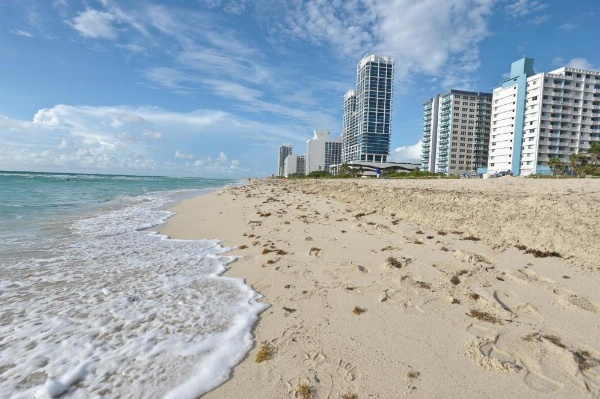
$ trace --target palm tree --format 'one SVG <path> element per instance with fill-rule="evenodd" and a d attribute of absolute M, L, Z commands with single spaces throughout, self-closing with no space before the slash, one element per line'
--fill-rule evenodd
<path fill-rule="evenodd" d="M 583 157 L 577 154 L 571 154 L 569 160 L 569 165 L 572 171 L 573 171 L 579 175 L 580 171 L 582 165 Z"/>
<path fill-rule="evenodd" d="M 590 162 L 594 165 L 598 164 L 600 156 L 600 142 L 596 141 L 598 142 L 594 142 L 590 143 L 590 147 L 588 151 L 589 156 L 590 158 Z"/>
<path fill-rule="evenodd" d="M 564 166 L 561 160 L 557 157 L 553 157 L 548 160 L 548 164 L 551 169 L 553 173 L 553 175 L 562 174 L 564 171 Z"/>

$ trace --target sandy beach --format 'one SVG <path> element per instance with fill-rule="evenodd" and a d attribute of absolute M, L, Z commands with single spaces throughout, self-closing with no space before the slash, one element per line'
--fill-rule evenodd
<path fill-rule="evenodd" d="M 533 398 L 600 398 L 600 219 L 600 179 L 538 180 L 507 177 L 487 180 L 260 180 L 183 201 L 174 208 L 176 214 L 159 231 L 175 239 L 217 238 L 238 257 L 225 275 L 244 278 L 271 306 L 263 312 L 254 330 L 256 344 L 224 384 L 202 397 L 207 399 L 260 398 Z M 269 348 L 267 359 L 259 364 L 256 357 L 263 347 Z"/>

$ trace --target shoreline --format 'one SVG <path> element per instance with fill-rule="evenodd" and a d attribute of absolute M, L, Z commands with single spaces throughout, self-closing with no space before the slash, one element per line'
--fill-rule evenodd
<path fill-rule="evenodd" d="M 540 395 L 547 397 L 594 397 L 600 395 L 600 318 L 599 269 L 594 266 L 595 247 L 585 254 L 578 253 L 586 238 L 574 243 L 550 229 L 559 225 L 570 234 L 598 223 L 599 184 L 537 183 L 514 178 L 503 178 L 485 182 L 474 180 L 404 182 L 391 180 L 297 181 L 254 181 L 248 185 L 227 188 L 178 203 L 172 210 L 177 213 L 158 229 L 159 233 L 181 239 L 219 238 L 225 247 L 238 247 L 227 254 L 241 257 L 223 275 L 242 278 L 270 304 L 254 327 L 255 345 L 225 383 L 202 397 L 207 399 L 248 397 L 293 398 L 302 384 L 308 384 L 315 398 L 466 397 L 520 397 Z M 514 243 L 545 251 L 556 251 L 569 259 L 554 257 L 538 258 L 514 247 Z M 272 358 L 262 363 L 254 362 L 263 341 L 272 348 Z M 524 221 L 509 212 L 511 206 L 534 216 Z M 581 211 L 581 217 L 566 224 L 555 218 Z M 491 205 L 497 213 L 472 211 Z M 446 218 L 441 217 L 446 205 L 455 211 Z M 534 223 L 538 228 L 534 233 L 525 230 Z M 547 210 L 540 199 L 552 201 Z M 598 239 L 593 229 L 588 240 Z"/>

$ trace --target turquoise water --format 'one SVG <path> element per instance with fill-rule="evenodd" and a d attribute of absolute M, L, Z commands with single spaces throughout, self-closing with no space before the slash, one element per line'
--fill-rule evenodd
<path fill-rule="evenodd" d="M 261 297 L 241 280 L 220 276 L 235 258 L 227 256 L 217 237 L 195 240 L 173 240 L 157 234 L 151 227 L 164 222 L 173 214 L 167 209 L 178 198 L 200 194 L 236 182 L 212 179 L 0 172 L 0 398 L 87 398 L 98 397 L 194 399 L 225 381 L 253 344 L 251 329 L 265 305 L 256 301 Z"/>
<path fill-rule="evenodd" d="M 24 172 L 0 172 L 0 240 L 3 244 L 0 249 L 0 259 L 26 251 L 36 251 L 53 245 L 65 238 L 60 230 L 77 218 L 95 212 L 128 205 L 134 202 L 144 200 L 146 195 L 160 193 L 171 195 L 187 191 L 219 187 L 235 183 L 233 180 L 215 179 L 104 175 L 68 174 Z"/>

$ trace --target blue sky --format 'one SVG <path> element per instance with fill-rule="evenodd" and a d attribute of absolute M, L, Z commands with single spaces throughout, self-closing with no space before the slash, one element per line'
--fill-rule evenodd
<path fill-rule="evenodd" d="M 294 154 L 301 154 L 314 129 L 330 130 L 333 136 L 341 134 L 343 94 L 356 84 L 356 64 L 366 52 L 396 57 L 391 160 L 417 161 L 419 149 L 422 101 L 451 88 L 490 92 L 507 76 L 511 62 L 525 56 L 535 58 L 535 72 L 546 72 L 566 65 L 587 69 L 600 69 L 600 1 L 596 0 L 313 0 L 169 0 L 0 0 L 0 169 L 102 173 L 118 173 L 216 177 L 266 176 L 276 172 L 278 147 L 284 142 L 293 144 Z"/>

